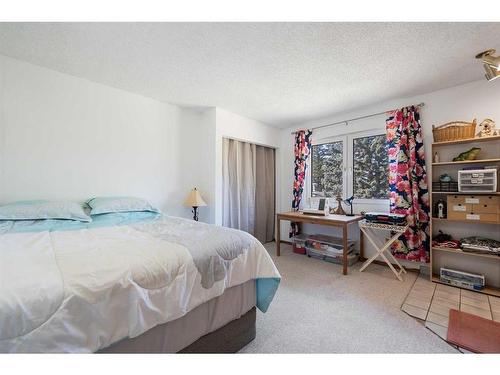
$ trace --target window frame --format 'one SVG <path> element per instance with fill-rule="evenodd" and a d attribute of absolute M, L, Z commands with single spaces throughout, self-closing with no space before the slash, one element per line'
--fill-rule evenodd
<path fill-rule="evenodd" d="M 357 131 L 336 136 L 322 138 L 316 142 L 313 143 L 312 147 L 338 141 L 343 141 L 343 189 L 342 187 L 343 198 L 347 198 L 353 195 L 354 183 L 354 175 L 353 171 L 354 167 L 354 139 L 380 135 L 385 135 L 385 129 L 376 128 L 368 130 Z M 374 205 L 379 206 L 388 204 L 389 200 L 389 191 L 387 198 L 355 198 L 354 203 L 356 205 Z M 312 197 L 312 170 L 313 166 L 312 157 L 312 148 L 306 175 L 307 185 L 307 197 L 310 201 L 319 199 L 319 197 Z M 336 197 L 331 197 L 327 199 L 334 201 Z"/>

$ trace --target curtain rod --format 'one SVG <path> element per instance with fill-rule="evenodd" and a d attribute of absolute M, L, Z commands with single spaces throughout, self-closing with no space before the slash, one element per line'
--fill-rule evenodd
<path fill-rule="evenodd" d="M 323 128 L 337 125 L 342 124 L 348 124 L 348 122 L 359 120 L 376 116 L 384 114 L 393 110 L 388 110 L 390 111 L 385 111 L 377 113 L 375 113 L 363 116 L 342 121 L 334 122 L 336 123 L 327 124 L 315 127 L 312 127 L 311 130 L 315 130 Z M 415 106 L 420 107 L 422 107 L 426 104 L 423 102 L 420 103 Z M 298 132 L 296 131 L 290 133 L 292 134 L 292 135 Z"/>

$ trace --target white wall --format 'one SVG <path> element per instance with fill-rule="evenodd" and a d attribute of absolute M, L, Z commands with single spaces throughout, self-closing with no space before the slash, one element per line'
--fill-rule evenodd
<path fill-rule="evenodd" d="M 176 157 L 175 162 L 182 165 L 183 171 L 179 185 L 183 195 L 179 199 L 184 200 L 187 194 L 193 187 L 197 188 L 207 204 L 207 207 L 200 207 L 198 211 L 200 221 L 211 223 L 215 223 L 215 123 L 215 108 L 195 110 L 183 110 L 181 114 L 181 120 L 182 126 L 180 144 L 181 151 Z M 183 209 L 189 213 L 191 208 Z"/>
<path fill-rule="evenodd" d="M 199 209 L 200 221 L 220 224 L 222 220 L 222 138 L 227 137 L 277 148 L 280 144 L 281 130 L 218 108 L 183 108 L 78 78 L 0 55 L 0 204 L 16 200 L 39 199 L 57 199 L 83 201 L 96 195 L 132 195 L 147 198 L 167 213 L 175 216 L 192 217 L 190 209 L 182 204 L 189 191 L 195 186 L 199 189 L 208 206 Z"/>
<path fill-rule="evenodd" d="M 276 148 L 277 166 L 277 173 L 279 177 L 280 158 L 279 153 L 281 130 L 267 125 L 258 121 L 247 118 L 217 107 L 218 108 L 202 108 L 182 112 L 181 117 L 182 128 L 180 139 L 182 152 L 179 156 L 179 163 L 183 165 L 184 172 L 180 181 L 181 190 L 187 191 L 193 187 L 197 187 L 208 206 L 202 207 L 199 210 L 200 221 L 222 225 L 222 139 L 225 137 L 266 146 Z M 279 202 L 279 194 L 277 194 L 276 202 Z"/>
<path fill-rule="evenodd" d="M 43 198 L 82 201 L 96 195 L 132 195 L 147 198 L 171 215 L 189 216 L 189 209 L 182 207 L 182 203 L 192 182 L 185 177 L 183 165 L 179 162 L 186 153 L 183 143 L 186 139 L 182 123 L 189 121 L 190 111 L 178 107 L 9 58 L 0 55 L 0 203 L 18 200 Z"/>
<path fill-rule="evenodd" d="M 282 142 L 281 147 L 282 151 L 281 200 L 281 211 L 289 210 L 291 206 L 293 174 L 293 137 L 290 132 L 298 129 L 309 128 L 357 117 L 373 113 L 377 113 L 404 106 L 424 102 L 425 106 L 421 109 L 421 121 L 423 128 L 424 141 L 426 148 L 426 161 L 428 173 L 430 168 L 431 156 L 430 145 L 432 141 L 432 124 L 437 125 L 456 120 L 471 121 L 474 117 L 480 122 L 485 118 L 492 118 L 500 125 L 500 80 L 489 82 L 484 80 L 474 82 L 451 88 L 409 98 L 403 98 L 374 105 L 357 110 L 293 126 L 282 131 Z M 313 142 L 318 141 L 322 138 L 342 134 L 347 130 L 352 131 L 367 130 L 376 127 L 385 128 L 385 115 L 350 123 L 349 126 L 341 125 L 313 132 Z M 288 224 L 284 223 L 282 227 L 282 238 L 287 241 Z M 366 254 L 370 255 L 373 250 L 368 247 Z M 356 231 L 352 231 L 351 235 L 356 237 Z M 319 230 L 315 226 L 312 231 Z"/>

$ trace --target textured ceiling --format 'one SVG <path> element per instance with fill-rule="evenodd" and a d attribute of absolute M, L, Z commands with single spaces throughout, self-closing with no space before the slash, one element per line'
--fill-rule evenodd
<path fill-rule="evenodd" d="M 500 48 L 500 23 L 223 23 L 0 23 L 0 53 L 59 71 L 168 102 L 190 106 L 217 106 L 272 125 L 283 127 L 390 99 L 416 95 L 480 79 L 483 75 L 482 67 L 474 59 L 475 54 L 488 48 Z"/>

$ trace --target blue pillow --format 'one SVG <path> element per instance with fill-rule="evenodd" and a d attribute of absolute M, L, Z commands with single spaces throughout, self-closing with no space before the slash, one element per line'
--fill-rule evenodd
<path fill-rule="evenodd" d="M 149 203 L 149 202 L 143 199 L 134 197 L 97 197 L 87 201 L 87 203 L 91 209 L 90 215 L 96 215 L 108 213 L 139 212 L 150 212 L 159 213 L 160 211 Z"/>
<path fill-rule="evenodd" d="M 93 219 L 85 213 L 82 205 L 74 202 L 38 200 L 36 201 L 20 201 L 5 205 L 0 206 L 0 220 L 11 220 L 15 221 L 20 220 L 33 220 L 56 219 L 69 220 L 89 222 Z"/>

